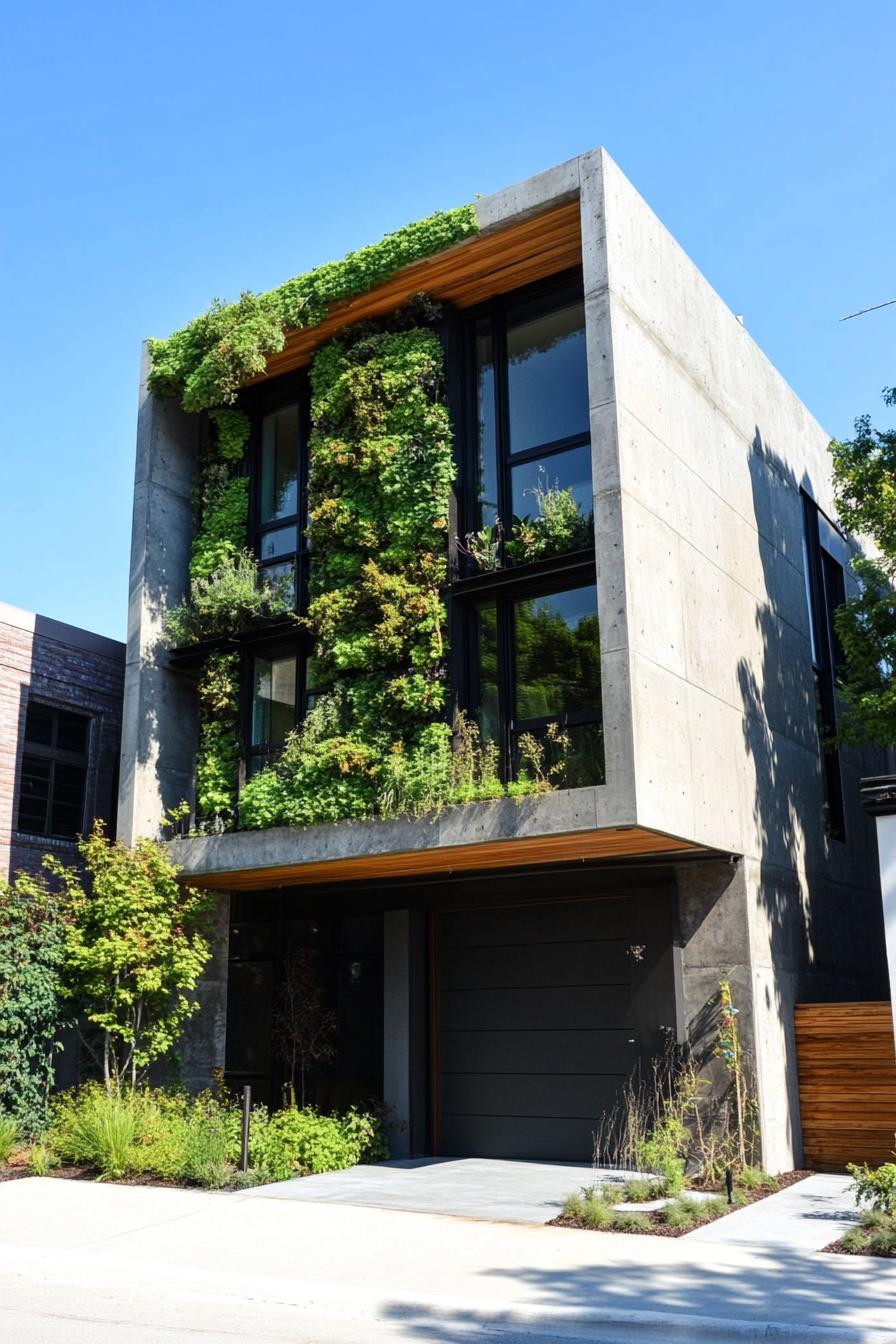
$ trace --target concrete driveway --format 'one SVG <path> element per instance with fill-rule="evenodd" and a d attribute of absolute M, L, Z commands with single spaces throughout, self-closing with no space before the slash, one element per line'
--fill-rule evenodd
<path fill-rule="evenodd" d="M 256 1188 L 253 1195 L 265 1198 L 358 1205 L 423 1213 L 445 1214 L 480 1219 L 542 1224 L 560 1214 L 566 1196 L 594 1182 L 593 1168 L 589 1165 L 480 1159 L 424 1158 L 391 1161 L 277 1183 Z"/>
<path fill-rule="evenodd" d="M 509 1344 L 562 1340 L 596 1344 L 770 1344 L 896 1344 L 896 1263 L 697 1241 L 608 1234 L 454 1218 L 328 1203 L 30 1178 L 0 1185 L 0 1339 L 17 1344 L 250 1344 L 422 1344 Z"/>

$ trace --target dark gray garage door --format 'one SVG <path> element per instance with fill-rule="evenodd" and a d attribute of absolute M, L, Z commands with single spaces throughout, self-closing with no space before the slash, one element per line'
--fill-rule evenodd
<path fill-rule="evenodd" d="M 590 1161 L 595 1125 L 602 1111 L 609 1108 L 636 1061 L 631 1014 L 630 899 L 623 898 L 456 911 L 439 916 L 441 1152 L 447 1155 Z"/>

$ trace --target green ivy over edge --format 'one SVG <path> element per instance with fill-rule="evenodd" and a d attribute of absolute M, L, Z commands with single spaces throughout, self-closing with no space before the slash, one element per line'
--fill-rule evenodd
<path fill-rule="evenodd" d="M 334 303 L 372 290 L 405 266 L 446 249 L 479 231 L 475 208 L 472 204 L 434 214 L 385 236 L 381 241 L 350 253 L 342 260 L 328 263 L 259 296 L 245 291 L 236 303 L 213 302 L 207 312 L 166 339 L 149 341 L 152 363 L 148 386 L 156 395 L 179 398 L 186 411 L 209 410 L 220 416 L 222 408 L 232 404 L 243 382 L 264 372 L 268 357 L 284 348 L 286 330 L 319 326 Z"/>

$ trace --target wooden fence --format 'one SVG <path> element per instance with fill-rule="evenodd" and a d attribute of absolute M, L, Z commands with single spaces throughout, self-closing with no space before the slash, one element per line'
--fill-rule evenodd
<path fill-rule="evenodd" d="M 795 1025 L 805 1166 L 818 1171 L 843 1171 L 847 1162 L 867 1162 L 875 1165 L 893 1160 L 896 1126 L 896 1051 L 890 1002 L 801 1004 L 795 1007 Z"/>

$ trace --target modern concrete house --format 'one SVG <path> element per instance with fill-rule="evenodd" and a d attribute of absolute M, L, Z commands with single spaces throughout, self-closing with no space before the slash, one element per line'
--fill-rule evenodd
<path fill-rule="evenodd" d="M 765 1166 L 782 1171 L 801 1157 L 792 1014 L 795 1001 L 885 997 L 886 970 L 873 825 L 859 803 L 858 778 L 887 769 L 869 753 L 821 750 L 835 717 L 833 608 L 851 588 L 850 543 L 836 526 L 826 434 L 603 149 L 593 151 L 475 203 L 478 231 L 333 308 L 319 325 L 293 331 L 238 402 L 252 421 L 249 540 L 259 559 L 299 556 L 308 440 L 305 371 L 316 348 L 346 325 L 387 315 L 421 291 L 440 304 L 456 465 L 454 532 L 496 529 L 498 562 L 471 573 L 464 545 L 451 542 L 445 599 L 451 643 L 451 696 L 493 740 L 504 780 L 518 772 L 521 733 L 567 732 L 575 767 L 556 790 L 447 807 L 428 817 L 380 817 L 185 836 L 171 842 L 186 879 L 219 892 L 220 943 L 184 1054 L 188 1081 L 206 1086 L 213 1066 L 275 1100 L 283 1073 L 272 1043 L 272 1014 L 287 945 L 313 945 L 339 1022 L 338 1056 L 317 1086 L 322 1105 L 378 1094 L 400 1122 L 396 1153 L 590 1159 L 594 1125 L 636 1063 L 649 1061 L 670 1037 L 712 1054 L 719 978 L 729 976 L 744 1037 L 755 1055 Z M 140 398 L 119 834 L 154 834 L 163 809 L 193 798 L 198 731 L 195 671 L 164 647 L 163 619 L 188 591 L 195 478 L 206 444 L 205 418 L 149 391 L 145 379 Z M 277 626 L 227 645 L 242 664 L 241 779 L 252 776 L 254 753 L 270 754 L 311 702 L 310 651 Z M 594 528 L 568 552 L 502 566 L 496 519 L 530 512 L 554 488 Z M 265 504 L 271 471 L 280 492 Z"/>

